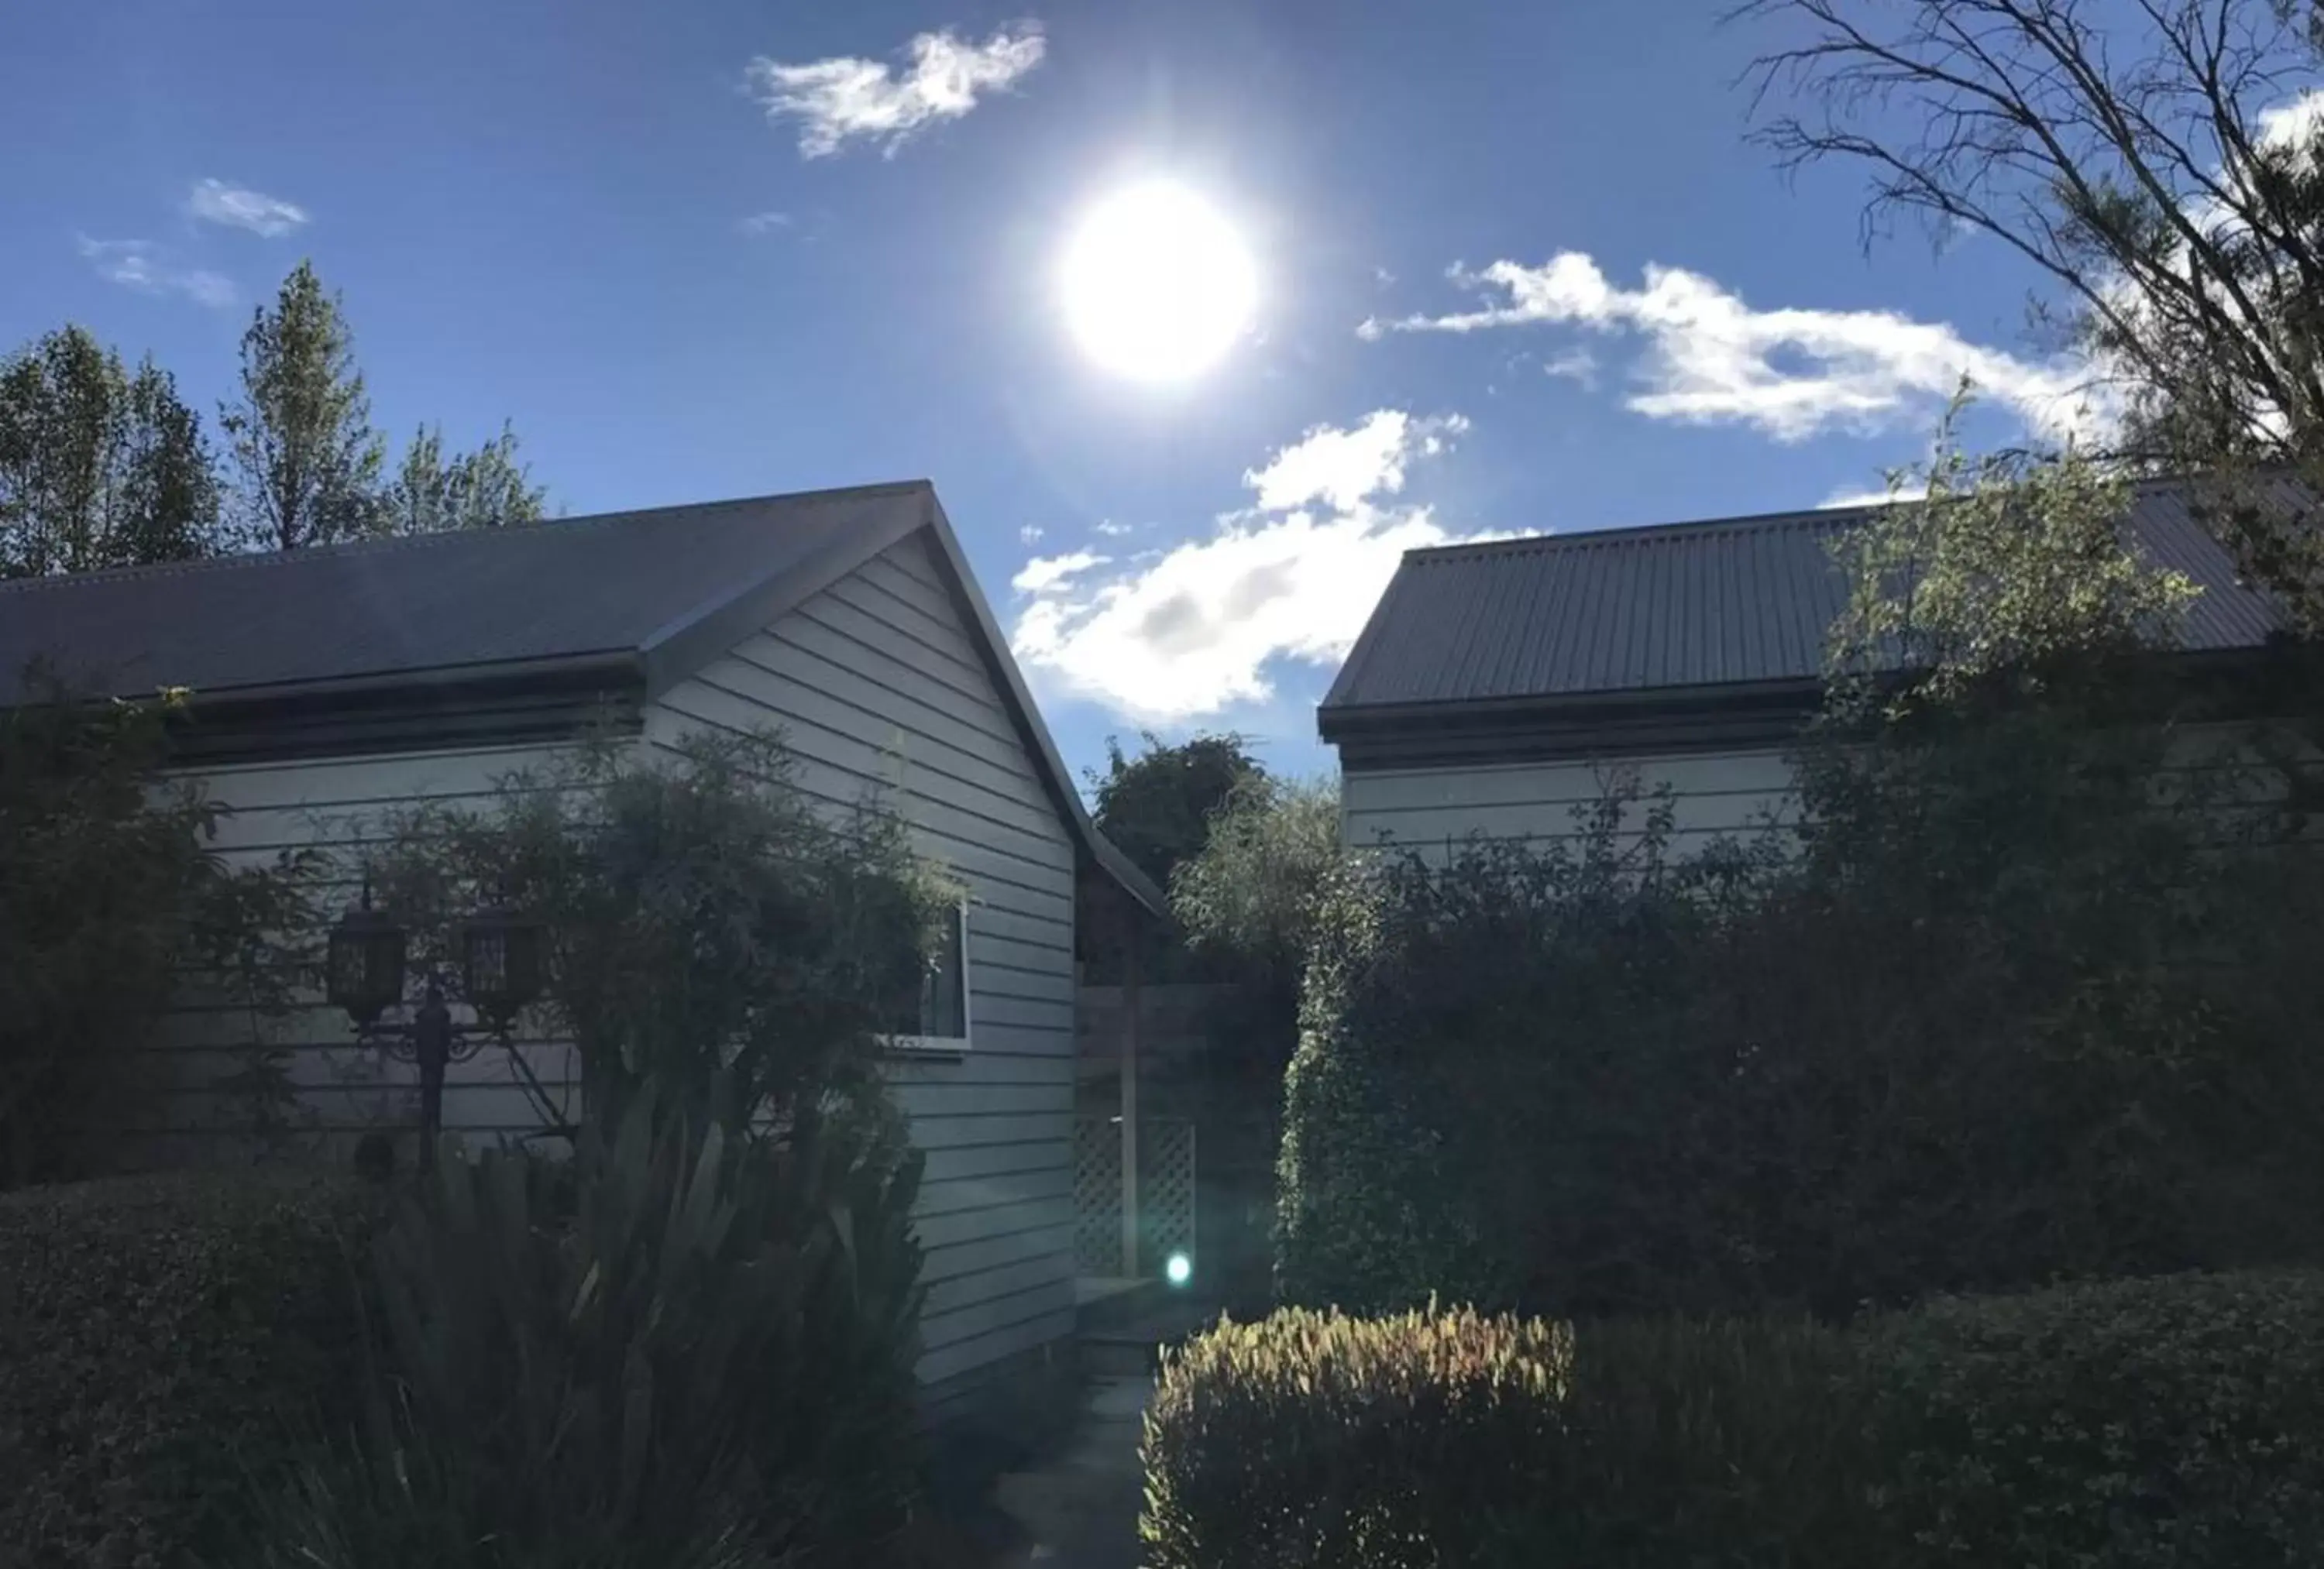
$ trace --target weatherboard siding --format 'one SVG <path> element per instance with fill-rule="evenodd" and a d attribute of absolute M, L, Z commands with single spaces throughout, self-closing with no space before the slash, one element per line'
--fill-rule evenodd
<path fill-rule="evenodd" d="M 1578 840 L 1587 831 L 1577 813 L 1587 813 L 1629 781 L 1641 794 L 1626 811 L 1625 827 L 1640 827 L 1650 803 L 1666 790 L 1671 807 L 1673 850 L 1683 855 L 1722 837 L 1748 836 L 1794 810 L 1793 771 L 1783 752 L 1772 749 L 1623 757 L 1618 761 L 1563 760 L 1384 770 L 1349 770 L 1342 778 L 1342 837 L 1351 849 L 1394 846 L 1440 859 L 1468 838 L 1521 841 L 1539 849 Z"/>
<path fill-rule="evenodd" d="M 784 615 L 667 693 L 646 714 L 646 744 L 668 748 L 689 731 L 779 728 L 794 763 L 793 785 L 835 813 L 872 803 L 903 816 L 918 853 L 945 868 L 969 894 L 970 1050 L 957 1057 L 899 1060 L 892 1078 L 927 1163 L 918 1216 L 926 1258 L 921 1378 L 939 1401 L 1001 1364 L 1073 1332 L 1072 1188 L 1074 848 L 1067 829 L 922 540 L 902 542 Z"/>
<path fill-rule="evenodd" d="M 343 1147 L 373 1128 L 407 1132 L 417 1121 L 417 1071 L 355 1043 L 344 1014 L 313 996 L 279 1014 L 259 1014 L 224 977 L 191 970 L 182 976 L 177 1005 L 140 1052 L 136 1087 L 123 1108 L 134 1161 L 156 1164 L 217 1156 L 250 1137 L 254 1128 L 253 1102 L 232 1085 L 256 1046 L 273 1050 L 297 1096 L 281 1131 L 302 1142 Z M 466 748 L 352 758 L 308 759 L 221 766 L 182 776 L 226 808 L 212 844 L 231 865 L 272 864 L 283 853 L 319 852 L 309 890 L 326 913 L 358 897 L 362 853 L 389 840 L 398 819 L 425 805 L 488 808 L 502 780 L 553 764 L 557 749 L 525 747 Z M 449 1069 L 444 1107 L 445 1125 L 486 1139 L 539 1125 L 504 1053 L 489 1050 Z M 517 1044 L 533 1070 L 562 1095 L 578 1094 L 568 1050 L 560 1042 L 529 1034 Z"/>

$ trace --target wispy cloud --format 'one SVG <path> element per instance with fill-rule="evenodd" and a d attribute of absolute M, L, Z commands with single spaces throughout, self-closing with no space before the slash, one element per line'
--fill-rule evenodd
<path fill-rule="evenodd" d="M 1060 555 L 1030 559 L 1011 579 L 1011 588 L 1019 594 L 1041 594 L 1065 588 L 1073 578 L 1095 567 L 1109 564 L 1111 557 L 1085 551 L 1077 551 Z"/>
<path fill-rule="evenodd" d="M 127 288 L 154 295 L 179 294 L 213 309 L 230 306 L 236 297 L 233 281 L 216 271 L 180 265 L 162 247 L 145 240 L 97 240 L 78 235 L 78 248 L 101 278 Z"/>
<path fill-rule="evenodd" d="M 782 211 L 770 210 L 747 216 L 739 221 L 737 226 L 741 233 L 752 236 L 760 236 L 793 227 L 795 221 L 790 214 Z"/>
<path fill-rule="evenodd" d="M 1545 362 L 1544 372 L 1554 378 L 1573 381 L 1588 390 L 1594 390 L 1598 383 L 1599 362 L 1594 353 L 1587 347 L 1578 346 L 1563 352 Z"/>
<path fill-rule="evenodd" d="M 264 237 L 281 237 L 307 224 L 310 217 L 305 209 L 291 202 L 249 188 L 230 185 L 215 179 L 203 179 L 193 187 L 186 201 L 186 213 L 197 221 L 242 229 Z"/>
<path fill-rule="evenodd" d="M 1898 498 L 1884 486 L 1877 488 L 1842 487 L 1832 491 L 1817 503 L 1817 509 L 1849 509 L 1885 505 Z"/>
<path fill-rule="evenodd" d="M 904 68 L 855 56 L 795 63 L 758 57 L 747 68 L 747 80 L 771 123 L 797 122 L 800 154 L 809 159 L 833 155 L 853 140 L 874 142 L 890 157 L 912 136 L 933 123 L 964 117 L 985 96 L 1008 90 L 1043 60 L 1047 44 L 1039 24 L 1028 21 L 1000 28 L 982 42 L 964 40 L 951 29 L 919 34 L 908 42 Z"/>
<path fill-rule="evenodd" d="M 1019 537 L 1021 543 L 1029 545 L 1038 541 L 1044 537 L 1045 531 L 1039 525 L 1028 524 L 1019 527 Z"/>
<path fill-rule="evenodd" d="M 1350 427 L 1317 427 L 1244 476 L 1257 505 L 1220 518 L 1213 533 L 1116 564 L 1087 554 L 1030 563 L 1016 585 L 1031 599 L 1019 611 L 1011 642 L 1019 657 L 1065 685 L 1132 719 L 1165 724 L 1267 701 L 1274 694 L 1270 669 L 1281 659 L 1324 665 L 1344 656 L 1406 550 L 1453 540 L 1425 507 L 1396 504 L 1412 463 L 1442 454 L 1467 424 L 1456 415 L 1430 419 L 1383 408 Z"/>
<path fill-rule="evenodd" d="M 1358 331 L 1367 340 L 1403 332 L 1465 333 L 1538 325 L 1572 325 L 1607 335 L 1636 334 L 1646 342 L 1628 407 L 1650 417 L 1695 424 L 1741 424 L 1789 442 L 1837 430 L 1866 434 L 1926 420 L 1966 377 L 2043 434 L 2060 434 L 2089 420 L 2099 400 L 2087 368 L 2064 361 L 2034 362 L 1968 342 L 1950 326 L 1879 310 L 1758 309 L 1706 276 L 1675 268 L 1649 264 L 1640 289 L 1619 288 L 1584 253 L 1568 251 L 1535 268 L 1503 260 L 1475 272 L 1457 266 L 1449 274 L 1457 285 L 1486 297 L 1480 309 L 1364 322 Z"/>
<path fill-rule="evenodd" d="M 1406 465 L 1413 457 L 1436 455 L 1447 437 L 1465 432 L 1468 421 L 1458 414 L 1434 419 L 1416 419 L 1402 410 L 1378 409 L 1354 427 L 1314 427 L 1297 442 L 1279 451 L 1263 468 L 1245 473 L 1243 482 L 1256 491 L 1261 511 L 1283 511 L 1320 501 L 1341 512 L 1354 509 L 1374 496 L 1399 492 L 1404 485 Z"/>

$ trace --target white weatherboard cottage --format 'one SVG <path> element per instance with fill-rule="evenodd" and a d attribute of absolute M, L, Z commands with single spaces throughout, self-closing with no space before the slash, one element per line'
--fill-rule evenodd
<path fill-rule="evenodd" d="M 1834 536 L 1870 517 L 1872 509 L 1838 509 L 1665 526 L 1544 536 L 1408 552 L 1318 710 L 1320 736 L 1337 748 L 1343 776 L 1343 842 L 1352 848 L 1392 845 L 1436 856 L 1470 837 L 1545 844 L 1579 834 L 1574 810 L 1598 801 L 1618 773 L 1671 797 L 1676 852 L 1788 811 L 1794 780 L 1785 750 L 1820 701 L 1826 633 L 1845 603 L 1846 585 L 1829 549 Z M 2183 627 L 2181 665 L 2231 676 L 2256 661 L 2288 621 L 2270 601 L 2237 582 L 2229 557 L 2190 514 L 2183 485 L 2158 481 L 2135 491 L 2125 529 L 2152 561 L 2183 573 L 2201 588 Z"/>
<path fill-rule="evenodd" d="M 125 696 L 184 686 L 194 695 L 179 760 L 231 812 L 219 840 L 234 856 L 265 859 L 285 847 L 359 841 L 413 803 L 481 801 L 503 775 L 538 764 L 608 724 L 639 748 L 665 748 L 689 730 L 778 728 L 798 763 L 795 786 L 839 812 L 881 790 L 909 823 L 916 848 L 965 889 L 964 995 L 949 1034 L 898 1059 L 893 1078 L 927 1166 L 918 1225 L 927 1252 L 922 1380 L 938 1415 L 1074 1332 L 1074 929 L 1078 906 L 1112 900 L 1159 913 L 1159 894 L 1093 829 L 930 485 L 911 482 L 566 520 L 533 528 L 435 536 L 0 584 L 0 702 L 22 700 L 17 675 L 37 656 L 84 684 Z M 410 1072 L 355 1045 L 345 1016 L 318 1002 L 275 1020 L 195 998 L 175 1014 L 152 1059 L 162 1109 L 140 1133 L 152 1162 L 192 1159 L 232 1136 L 233 1100 L 217 1087 L 254 1041 L 283 1048 L 308 1126 L 328 1136 L 409 1124 Z M 452 1069 L 443 1106 L 446 1127 L 487 1137 L 533 1125 L 509 1062 L 492 1050 Z M 552 1087 L 575 1077 L 564 1046 L 539 1040 L 520 1046 Z"/>

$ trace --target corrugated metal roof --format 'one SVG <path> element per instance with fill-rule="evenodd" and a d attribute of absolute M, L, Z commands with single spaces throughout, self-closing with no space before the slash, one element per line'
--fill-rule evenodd
<path fill-rule="evenodd" d="M 642 650 L 673 626 L 779 575 L 854 532 L 876 533 L 903 509 L 925 509 L 929 487 L 918 482 L 597 516 L 519 528 L 468 531 L 0 583 L 0 703 L 16 700 L 27 661 L 43 656 L 71 680 L 129 696 L 180 685 L 208 693 Z"/>
<path fill-rule="evenodd" d="M 1833 536 L 1871 516 L 1875 509 L 1839 509 L 1666 526 L 1536 537 L 1408 552 L 1321 705 L 1323 714 L 1367 706 L 1549 697 L 1807 679 L 1821 674 L 1827 630 L 1844 607 L 1846 586 L 1829 552 Z M 2227 555 L 2190 514 L 2184 487 L 2158 482 L 2136 491 L 2128 524 L 2152 560 L 2186 573 L 2204 589 L 2188 613 L 2183 641 L 2192 650 L 2254 647 L 2288 623 L 2270 600 L 2238 583 Z"/>

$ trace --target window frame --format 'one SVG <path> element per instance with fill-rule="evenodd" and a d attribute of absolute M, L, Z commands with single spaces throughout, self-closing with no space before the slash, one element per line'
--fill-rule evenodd
<path fill-rule="evenodd" d="M 959 952 L 960 1021 L 961 1034 L 957 1036 L 936 1036 L 915 1032 L 890 1034 L 885 1038 L 887 1050 L 899 1054 L 959 1056 L 971 1051 L 973 1036 L 972 971 L 969 945 L 969 909 L 973 901 L 964 895 L 954 903 L 954 927 Z"/>

